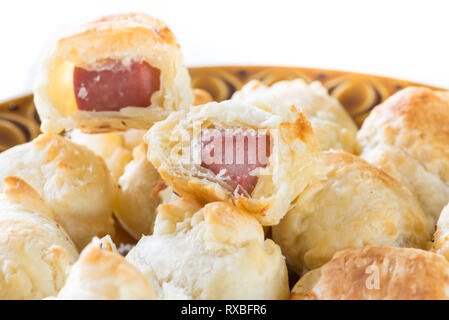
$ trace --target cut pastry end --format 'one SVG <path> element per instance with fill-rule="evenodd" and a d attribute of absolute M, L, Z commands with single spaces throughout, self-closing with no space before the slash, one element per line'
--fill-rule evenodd
<path fill-rule="evenodd" d="M 42 121 L 42 132 L 57 133 L 65 129 L 79 128 L 89 132 L 100 132 L 116 130 L 126 130 L 131 128 L 146 129 L 155 122 L 164 119 L 171 111 L 189 107 L 193 102 L 193 95 L 190 85 L 190 78 L 182 60 L 180 49 L 173 34 L 163 22 L 144 14 L 123 14 L 112 16 L 108 16 L 85 25 L 81 31 L 59 40 L 48 54 L 43 63 L 35 91 L 35 103 Z"/>
<path fill-rule="evenodd" d="M 201 203 L 207 203 L 215 201 L 228 201 L 253 214 L 265 225 L 277 224 L 290 207 L 291 202 L 315 179 L 319 179 L 323 172 L 319 159 L 319 147 L 310 125 L 304 115 L 291 106 L 279 106 L 278 110 L 283 110 L 276 113 L 239 101 L 230 100 L 219 103 L 214 102 L 191 108 L 189 112 L 179 112 L 158 123 L 143 138 L 149 145 L 148 158 L 158 170 L 161 176 L 176 193 L 187 198 L 192 198 Z"/>

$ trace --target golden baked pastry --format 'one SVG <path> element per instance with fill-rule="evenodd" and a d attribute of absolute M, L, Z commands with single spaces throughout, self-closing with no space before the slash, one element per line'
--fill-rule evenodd
<path fill-rule="evenodd" d="M 296 300 L 308 299 L 327 300 L 420 300 L 449 299 L 449 263 L 440 255 L 423 250 L 406 248 L 372 247 L 346 249 L 338 253 L 325 265 L 308 273 L 300 279 L 293 289 L 291 299 Z"/>
<path fill-rule="evenodd" d="M 53 221 L 53 213 L 35 190 L 24 181 L 16 177 L 5 177 L 3 191 L 0 195 L 0 299 L 41 299 L 51 295 L 55 295 L 64 284 L 68 267 L 75 262 L 78 257 L 77 250 L 67 234 L 58 224 Z"/>
<path fill-rule="evenodd" d="M 131 129 L 127 131 L 120 131 L 104 133 L 88 134 L 76 129 L 69 132 L 67 136 L 70 140 L 78 144 L 85 146 L 99 156 L 103 158 L 115 181 L 117 181 L 124 172 L 126 166 L 132 159 L 132 149 L 138 145 L 143 143 L 144 130 Z"/>
<path fill-rule="evenodd" d="M 433 239 L 432 251 L 433 251 L 442 255 L 449 260 L 449 203 L 443 210 L 438 220 L 436 232 L 435 233 Z"/>
<path fill-rule="evenodd" d="M 160 177 L 157 171 L 146 156 L 147 152 L 147 146 L 142 144 L 134 149 L 133 154 L 133 160 L 125 167 L 125 173 L 119 178 L 119 188 L 114 207 L 114 212 L 119 219 L 122 225 L 135 239 L 139 239 L 143 235 L 152 235 L 154 221 L 156 217 L 156 208 L 163 200 L 161 192 L 166 188 L 165 184 Z"/>
<path fill-rule="evenodd" d="M 41 196 L 54 213 L 56 221 L 63 226 L 79 249 L 89 243 L 93 236 L 100 236 L 113 233 L 112 207 L 116 191 L 116 186 L 103 160 L 88 149 L 60 136 L 44 134 L 28 143 L 14 147 L 0 154 L 0 193 L 6 187 L 2 180 L 8 176 L 18 176 L 33 187 Z"/>
<path fill-rule="evenodd" d="M 280 81 L 268 87 L 258 80 L 254 80 L 249 82 L 233 95 L 232 99 L 237 99 L 257 104 L 261 102 L 266 103 L 274 98 L 290 105 L 294 105 L 305 114 L 307 118 L 310 122 L 322 150 L 343 150 L 354 154 L 356 150 L 356 142 L 357 128 L 354 122 L 344 108 L 336 99 L 330 96 L 325 88 L 317 81 L 307 84 L 302 78 L 289 81 Z"/>
<path fill-rule="evenodd" d="M 286 263 L 278 246 L 270 239 L 264 240 L 263 228 L 254 217 L 224 202 L 209 203 L 203 209 L 196 203 L 187 199 L 180 199 L 171 203 L 159 206 L 153 236 L 143 236 L 138 243 L 128 254 L 126 258 L 146 275 L 151 282 L 159 283 L 161 298 L 168 299 L 182 298 L 187 299 L 286 299 L 289 295 Z"/>
<path fill-rule="evenodd" d="M 64 286 L 58 294 L 57 299 L 62 300 L 151 300 L 157 298 L 156 293 L 143 274 L 112 248 L 103 249 L 97 239 L 82 251 L 79 259 L 71 268 L 70 273 Z"/>
<path fill-rule="evenodd" d="M 224 201 L 231 202 L 255 215 L 263 225 L 276 225 L 290 207 L 291 202 L 315 179 L 322 175 L 319 160 L 320 153 L 318 144 L 311 127 L 304 115 L 293 107 L 280 104 L 275 109 L 268 107 L 264 110 L 262 105 L 257 107 L 238 100 L 229 100 L 218 103 L 214 102 L 191 108 L 189 112 L 181 111 L 170 115 L 166 120 L 156 123 L 143 138 L 149 146 L 148 158 L 158 170 L 163 180 L 181 196 L 194 199 L 203 204 L 215 201 Z"/>
<path fill-rule="evenodd" d="M 180 48 L 172 32 L 163 22 L 142 13 L 134 13 L 108 16 L 87 24 L 78 32 L 61 39 L 49 51 L 42 64 L 34 94 L 35 103 L 42 122 L 41 131 L 48 133 L 57 133 L 65 129 L 81 128 L 85 131 L 97 132 L 101 131 L 124 130 L 131 128 L 147 129 L 156 121 L 163 119 L 172 111 L 188 107 L 193 103 L 193 98 L 188 71 L 184 66 Z"/>
<path fill-rule="evenodd" d="M 385 102 L 373 109 L 358 134 L 358 138 L 361 148 L 361 157 L 381 168 L 398 180 L 402 182 L 415 194 L 428 218 L 432 228 L 436 222 L 442 209 L 449 201 L 449 91 L 436 91 L 426 88 L 410 87 L 400 91 L 389 98 Z"/>
<path fill-rule="evenodd" d="M 272 236 L 275 242 L 280 245 L 290 267 L 298 274 L 319 267 L 331 259 L 336 252 L 349 247 L 368 246 L 382 246 L 427 248 L 430 240 L 430 231 L 424 214 L 417 201 L 410 192 L 400 183 L 381 170 L 369 164 L 362 159 L 345 152 L 324 152 L 323 160 L 328 169 L 327 178 L 310 186 L 298 197 L 293 207 L 281 221 L 279 225 L 272 227 Z"/>

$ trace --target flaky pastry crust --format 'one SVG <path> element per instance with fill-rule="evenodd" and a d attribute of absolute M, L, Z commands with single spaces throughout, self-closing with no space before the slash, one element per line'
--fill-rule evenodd
<path fill-rule="evenodd" d="M 47 133 L 57 133 L 65 129 L 81 128 L 85 131 L 95 132 L 134 129 L 148 129 L 154 122 L 165 118 L 170 112 L 189 107 L 193 102 L 193 98 L 188 71 L 184 66 L 179 45 L 170 29 L 161 21 L 141 13 L 131 13 L 104 17 L 83 26 L 80 31 L 60 39 L 49 51 L 43 62 L 34 91 L 34 100 L 42 123 L 41 130 Z M 73 71 L 75 66 L 84 68 L 97 70 L 106 61 L 118 61 L 129 62 L 134 61 L 145 62 L 161 71 L 160 82 L 160 90 L 153 94 L 151 100 L 151 106 L 144 108 L 130 106 L 115 112 L 111 111 L 96 112 L 88 111 L 79 111 L 76 105 L 73 84 Z"/>
<path fill-rule="evenodd" d="M 414 247 L 428 249 L 431 234 L 426 218 L 416 199 L 403 185 L 381 170 L 369 164 L 364 160 L 345 152 L 326 152 L 323 156 L 324 162 L 328 169 L 327 178 L 307 188 L 298 198 L 293 207 L 278 225 L 272 227 L 272 236 L 275 242 L 280 245 L 290 267 L 298 274 L 302 274 L 306 271 L 317 268 L 329 261 L 336 252 L 349 247 L 370 246 Z"/>
<path fill-rule="evenodd" d="M 309 299 L 320 300 L 420 300 L 449 299 L 449 263 L 440 255 L 423 250 L 407 248 L 369 247 L 347 249 L 336 254 L 330 261 L 320 268 L 310 272 L 300 279 L 293 289 L 291 299 L 296 300 Z"/>

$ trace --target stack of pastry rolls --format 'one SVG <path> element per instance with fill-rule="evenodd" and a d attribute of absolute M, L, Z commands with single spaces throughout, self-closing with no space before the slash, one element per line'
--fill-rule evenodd
<path fill-rule="evenodd" d="M 17 216 L 45 220 L 54 236 L 39 243 L 38 249 L 47 252 L 53 241 L 64 258 L 42 265 L 47 273 L 56 268 L 61 275 L 51 289 L 36 281 L 35 296 L 26 293 L 27 287 L 10 285 L 0 293 L 7 298 L 104 299 L 419 299 L 446 298 L 449 264 L 440 253 L 445 254 L 446 213 L 439 219 L 435 245 L 431 245 L 433 229 L 442 208 L 449 200 L 444 191 L 447 183 L 446 166 L 449 134 L 444 123 L 449 113 L 449 95 L 429 90 L 405 89 L 374 109 L 360 131 L 344 109 L 319 82 L 307 83 L 302 80 L 282 81 L 270 86 L 254 80 L 236 92 L 230 100 L 213 102 L 210 97 L 193 90 L 175 36 L 163 22 L 143 14 L 123 14 L 103 18 L 87 24 L 79 32 L 60 38 L 44 59 L 35 91 L 35 103 L 42 122 L 42 135 L 30 143 L 13 148 L 0 155 L 0 191 L 5 193 L 5 220 Z M 116 249 L 112 240 L 118 223 L 138 242 L 124 258 Z M 14 181 L 30 194 L 31 213 L 23 214 L 25 209 L 10 205 L 7 198 Z M 406 168 L 414 168 L 421 179 L 408 179 Z M 428 199 L 425 194 L 440 187 L 442 191 Z M 0 250 L 12 250 L 0 237 Z M 23 260 L 16 263 L 27 273 Z M 427 121 L 417 121 L 418 111 Z M 435 284 L 432 291 L 425 287 L 427 283 Z M 414 290 L 404 290 L 412 283 Z"/>

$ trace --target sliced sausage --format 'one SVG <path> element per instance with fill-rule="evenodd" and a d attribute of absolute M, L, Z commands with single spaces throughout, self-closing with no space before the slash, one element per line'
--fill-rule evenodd
<path fill-rule="evenodd" d="M 134 62 L 127 66 L 116 62 L 112 68 L 99 71 L 87 70 L 79 67 L 75 67 L 73 79 L 76 101 L 79 110 L 88 111 L 118 111 L 123 108 L 128 106 L 139 107 L 147 107 L 151 105 L 151 98 L 154 92 L 160 90 L 160 71 L 145 62 Z"/>
<path fill-rule="evenodd" d="M 258 181 L 258 177 L 249 173 L 255 169 L 267 166 L 269 157 L 271 152 L 271 140 L 269 135 L 251 129 L 243 131 L 236 129 L 219 130 L 215 129 L 205 130 L 202 135 L 202 167 L 210 170 L 241 195 L 251 195 Z"/>

